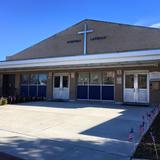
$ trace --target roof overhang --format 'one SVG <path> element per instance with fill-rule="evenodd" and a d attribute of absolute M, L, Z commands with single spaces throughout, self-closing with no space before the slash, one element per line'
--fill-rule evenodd
<path fill-rule="evenodd" d="M 139 65 L 140 64 L 144 64 L 144 65 L 149 63 L 159 62 L 160 60 L 160 50 L 147 50 L 143 51 L 134 51 L 126 52 L 112 53 L 108 53 L 89 55 L 71 56 L 67 57 L 49 58 L 38 59 L 24 60 L 10 61 L 6 61 L 0 62 L 0 70 L 11 69 L 20 69 L 25 68 L 23 69 L 32 68 L 47 68 L 45 67 L 61 68 L 63 65 L 64 69 L 66 67 L 72 66 L 71 67 L 81 66 L 85 67 L 89 66 L 108 65 L 112 65 L 116 66 L 121 65 L 127 64 L 125 65 L 135 64 Z"/>

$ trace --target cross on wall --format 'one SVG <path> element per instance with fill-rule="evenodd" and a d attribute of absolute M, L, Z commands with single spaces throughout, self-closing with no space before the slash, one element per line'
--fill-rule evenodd
<path fill-rule="evenodd" d="M 79 34 L 83 34 L 84 38 L 84 45 L 83 54 L 86 55 L 87 53 L 87 33 L 90 33 L 94 31 L 92 30 L 87 30 L 87 24 L 84 24 L 84 30 L 77 33 Z"/>

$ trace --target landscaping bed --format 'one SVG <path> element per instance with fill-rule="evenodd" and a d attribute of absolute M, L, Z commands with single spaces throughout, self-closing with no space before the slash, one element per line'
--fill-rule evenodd
<path fill-rule="evenodd" d="M 154 145 L 152 140 L 150 132 L 152 132 L 155 138 L 156 147 L 158 152 L 159 160 L 160 160 L 160 114 L 158 114 L 158 115 L 155 119 L 150 128 L 147 132 L 142 139 L 135 152 L 133 156 L 133 158 L 140 158 L 145 159 L 156 160 L 156 154 L 154 149 Z"/>
<path fill-rule="evenodd" d="M 0 106 L 2 106 L 8 104 L 15 104 L 20 103 L 31 102 L 40 101 L 44 101 L 47 99 L 44 97 L 26 97 L 14 96 L 11 96 L 7 97 L 0 97 Z"/>

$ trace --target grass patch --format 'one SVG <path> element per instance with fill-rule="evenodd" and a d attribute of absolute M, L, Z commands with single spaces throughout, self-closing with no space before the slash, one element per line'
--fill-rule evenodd
<path fill-rule="evenodd" d="M 156 160 L 156 154 L 155 152 L 153 142 L 150 134 L 151 130 L 155 138 L 156 145 L 158 152 L 159 160 L 160 158 L 160 114 L 158 114 L 151 126 L 149 130 L 147 132 L 142 139 L 135 152 L 133 156 L 133 158 L 138 158 L 149 159 L 154 160 L 154 159 Z"/>

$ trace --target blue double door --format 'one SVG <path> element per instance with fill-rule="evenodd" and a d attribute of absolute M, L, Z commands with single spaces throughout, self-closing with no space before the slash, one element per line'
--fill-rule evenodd
<path fill-rule="evenodd" d="M 77 99 L 95 100 L 114 100 L 114 85 L 78 85 L 77 88 Z"/>

